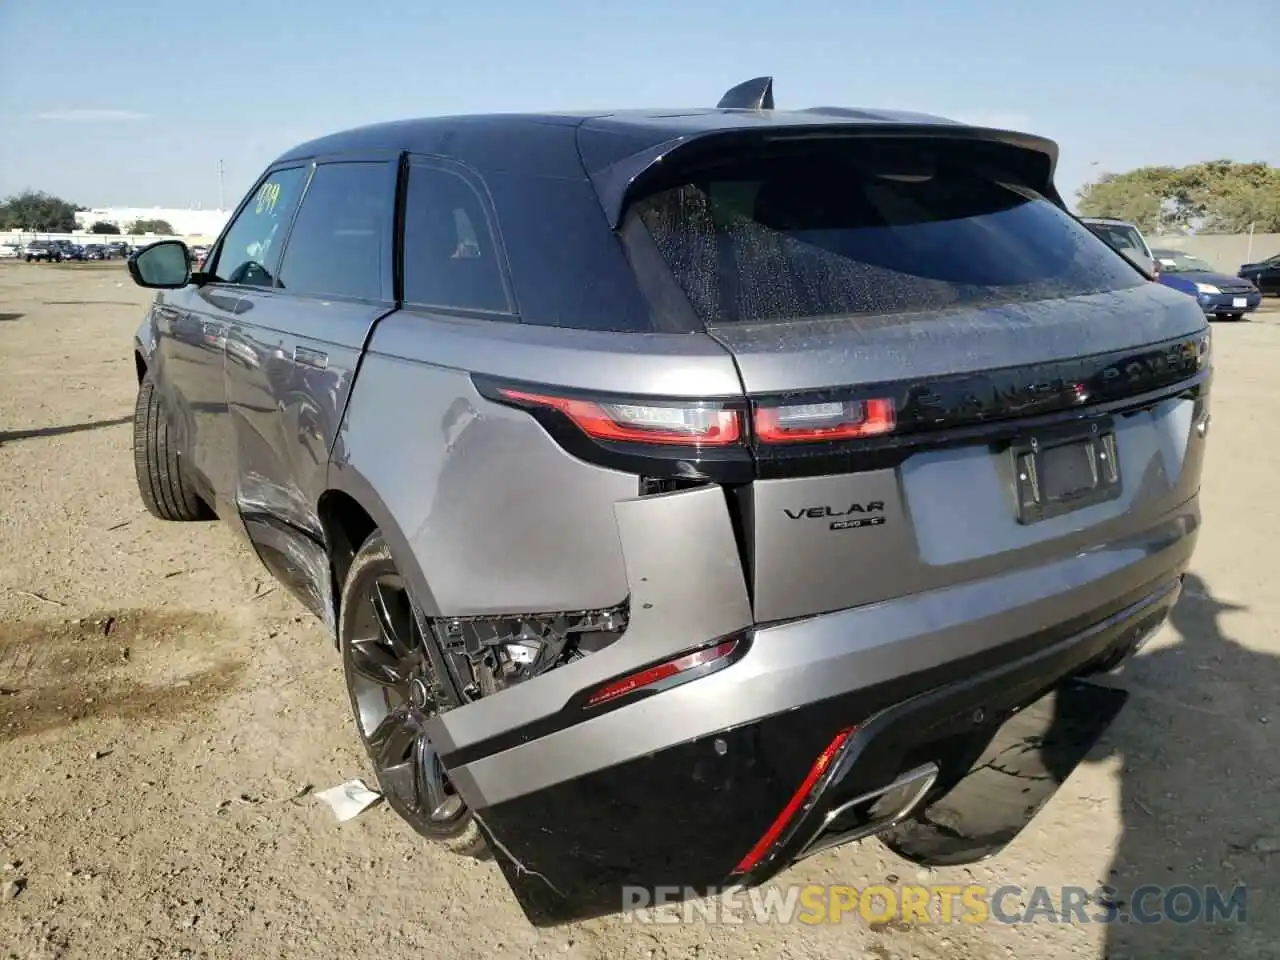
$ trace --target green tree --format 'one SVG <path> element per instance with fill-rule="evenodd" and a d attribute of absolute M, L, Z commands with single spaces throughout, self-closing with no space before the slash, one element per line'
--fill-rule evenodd
<path fill-rule="evenodd" d="M 167 221 L 156 219 L 135 221 L 130 227 L 128 232 L 133 235 L 151 234 L 174 235 L 175 231 Z"/>
<path fill-rule="evenodd" d="M 1079 191 L 1079 210 L 1083 215 L 1113 217 L 1134 222 L 1140 229 L 1156 233 L 1181 231 L 1192 227 L 1201 232 L 1234 233 L 1247 231 L 1252 224 L 1258 232 L 1280 232 L 1280 170 L 1263 163 L 1239 163 L 1227 160 L 1217 160 L 1180 167 L 1144 167 L 1121 174 L 1105 174 Z"/>
<path fill-rule="evenodd" d="M 42 232 L 72 232 L 76 226 L 75 217 L 76 205 L 44 192 L 30 190 L 7 198 L 0 205 L 0 229 L 37 231 Z"/>
<path fill-rule="evenodd" d="M 112 223 L 99 221 L 92 224 L 89 231 L 90 233 L 103 235 L 107 234 L 114 235 L 119 235 L 121 232 L 118 226 Z"/>

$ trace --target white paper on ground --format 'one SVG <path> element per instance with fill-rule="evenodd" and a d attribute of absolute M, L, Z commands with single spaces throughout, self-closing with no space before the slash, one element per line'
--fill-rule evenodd
<path fill-rule="evenodd" d="M 354 779 L 341 784 L 318 792 L 314 795 L 329 806 L 340 823 L 353 819 L 370 807 L 382 800 L 382 795 L 369 789 L 361 779 Z"/>

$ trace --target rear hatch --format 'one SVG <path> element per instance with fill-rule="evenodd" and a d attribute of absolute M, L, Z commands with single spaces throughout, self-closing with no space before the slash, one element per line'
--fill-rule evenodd
<path fill-rule="evenodd" d="M 750 407 L 755 481 L 729 491 L 739 518 L 756 622 L 822 613 L 1033 565 L 1138 534 L 1197 492 L 1199 448 L 1189 441 L 1208 370 L 1206 324 L 1194 302 L 1147 280 L 1050 199 L 1052 164 L 1035 163 L 1034 149 L 954 135 L 872 136 L 735 141 L 730 150 L 703 149 L 682 165 L 679 151 L 667 151 L 659 178 L 644 183 L 634 170 L 622 231 L 635 246 L 637 224 L 705 327 L 734 357 Z"/>

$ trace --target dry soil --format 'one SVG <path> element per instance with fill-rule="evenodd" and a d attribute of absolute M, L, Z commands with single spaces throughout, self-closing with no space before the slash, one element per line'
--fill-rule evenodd
<path fill-rule="evenodd" d="M 1245 923 L 869 925 L 855 915 L 836 925 L 712 924 L 638 925 L 613 917 L 545 932 L 529 927 L 494 864 L 461 861 L 426 844 L 382 807 L 342 826 L 308 793 L 367 772 L 347 712 L 338 661 L 320 625 L 270 582 L 255 560 L 217 523 L 164 524 L 144 513 L 134 486 L 129 427 L 135 386 L 129 343 L 147 300 L 118 265 L 2 265 L 0 269 L 0 889 L 0 958 L 526 958 L 835 958 L 1280 957 L 1280 800 L 1280 604 L 1276 560 L 1280 537 L 1280 311 L 1275 304 L 1248 323 L 1217 325 L 1214 422 L 1203 493 L 1204 526 L 1185 596 L 1173 621 L 1139 659 L 1115 677 L 1134 697 L 1106 739 L 1008 852 L 984 864 L 920 875 L 874 842 L 830 852 L 791 870 L 779 883 L 961 883 L 1116 887 L 1121 908 L 1140 884 L 1248 887 Z"/>

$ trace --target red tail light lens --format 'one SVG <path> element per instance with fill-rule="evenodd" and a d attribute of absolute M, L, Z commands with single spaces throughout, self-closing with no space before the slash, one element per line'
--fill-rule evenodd
<path fill-rule="evenodd" d="M 541 394 L 503 387 L 498 391 L 507 399 L 557 410 L 564 414 L 589 436 L 597 439 L 662 444 L 675 444 L 705 446 L 728 446 L 738 443 L 742 435 L 742 425 L 737 411 L 711 406 L 672 406 L 637 403 L 609 403 Z"/>
<path fill-rule="evenodd" d="M 593 707 L 619 698 L 645 688 L 651 688 L 671 678 L 725 658 L 737 648 L 738 640 L 732 639 L 654 666 L 611 682 L 594 692 L 586 701 L 586 707 Z"/>
<path fill-rule="evenodd" d="M 851 727 L 839 732 L 818 757 L 795 793 L 771 825 L 734 869 L 733 874 L 738 875 L 745 874 L 756 867 L 768 854 L 784 831 L 804 805 L 845 744 L 857 728 Z"/>
<path fill-rule="evenodd" d="M 755 434 L 762 443 L 812 442 L 816 441 L 852 439 L 879 436 L 892 432 L 895 426 L 895 413 L 893 401 L 889 399 L 870 399 L 864 400 L 805 403 L 757 408 L 754 415 Z"/>

